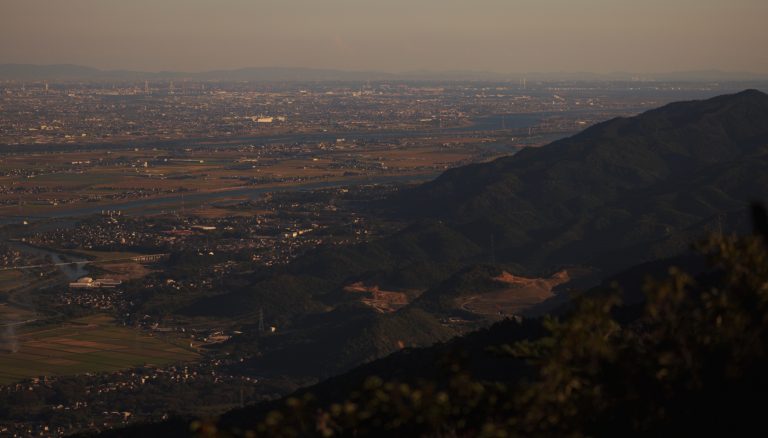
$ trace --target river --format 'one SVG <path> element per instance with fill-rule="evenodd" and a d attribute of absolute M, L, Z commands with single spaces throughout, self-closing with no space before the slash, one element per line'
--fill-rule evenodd
<path fill-rule="evenodd" d="M 246 144 L 258 145 L 333 142 L 338 138 L 361 140 L 382 140 L 390 138 L 406 137 L 411 138 L 454 133 L 491 131 L 501 129 L 502 125 L 507 129 L 521 129 L 535 126 L 555 114 L 563 115 L 584 112 L 584 110 L 572 110 L 564 112 L 555 112 L 551 111 L 528 113 L 495 114 L 473 118 L 470 125 L 445 128 L 428 127 L 418 130 L 348 131 L 299 133 L 238 137 L 234 138 L 211 138 L 168 140 L 144 140 L 122 143 L 60 144 L 5 146 L 1 152 L 22 153 L 39 152 L 99 149 L 121 150 L 139 148 L 167 148 L 188 147 L 192 145 L 210 144 L 219 147 L 231 147 Z"/>
<path fill-rule="evenodd" d="M 75 217 L 97 214 L 106 209 L 127 212 L 140 209 L 143 214 L 157 213 L 175 208 L 171 204 L 183 203 L 193 205 L 223 198 L 242 198 L 255 199 L 269 192 L 284 191 L 311 190 L 332 187 L 365 184 L 378 184 L 394 182 L 424 182 L 435 178 L 439 173 L 422 175 L 373 176 L 354 178 L 348 178 L 342 181 L 324 181 L 282 186 L 256 187 L 245 187 L 219 191 L 197 192 L 120 202 L 107 205 L 83 206 L 60 206 L 52 212 L 28 217 L 22 216 L 8 216 L 0 217 L 0 224 L 19 224 L 27 220 Z M 541 112 L 539 113 L 499 114 L 475 118 L 471 126 L 448 128 L 441 130 L 371 132 L 355 133 L 329 133 L 301 134 L 237 139 L 240 144 L 250 142 L 258 144 L 306 142 L 334 140 L 339 136 L 358 139 L 367 139 L 409 136 L 419 136 L 451 132 L 476 131 L 488 131 L 500 129 L 502 125 L 509 129 L 516 129 L 534 126 L 555 113 Z M 178 140 L 178 144 L 185 143 Z"/>
<path fill-rule="evenodd" d="M 435 178 L 439 174 L 425 174 L 423 175 L 397 175 L 350 178 L 338 181 L 325 181 L 279 186 L 251 187 L 243 187 L 226 190 L 198 192 L 194 192 L 154 198 L 141 199 L 104 205 L 71 207 L 59 206 L 56 210 L 44 215 L 40 214 L 36 215 L 35 219 L 77 217 L 97 214 L 104 210 L 117 210 L 125 212 L 135 210 L 141 210 L 142 214 L 156 213 L 171 209 L 171 204 L 178 204 L 182 202 L 191 205 L 228 198 L 238 198 L 257 199 L 267 193 L 274 192 L 313 190 L 332 187 L 341 187 L 353 185 L 378 184 L 397 182 L 424 182 Z M 3 218 L 6 223 L 21 223 L 24 219 L 18 216 Z"/>
<path fill-rule="evenodd" d="M 5 242 L 8 246 L 20 252 L 34 257 L 49 258 L 52 264 L 75 262 L 87 262 L 88 260 L 84 258 L 68 254 L 64 254 L 41 248 L 29 245 L 25 243 L 14 240 Z M 58 267 L 69 280 L 76 280 L 88 275 L 88 271 L 85 269 L 86 263 L 81 264 L 76 264 L 62 265 Z"/>

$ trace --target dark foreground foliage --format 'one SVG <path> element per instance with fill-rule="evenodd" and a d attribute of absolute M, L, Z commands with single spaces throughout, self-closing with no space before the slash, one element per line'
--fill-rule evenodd
<path fill-rule="evenodd" d="M 498 355 L 525 358 L 535 369 L 534 377 L 522 381 L 485 379 L 473 375 L 456 364 L 448 364 L 452 377 L 446 382 L 424 380 L 414 385 L 371 377 L 343 403 L 320 404 L 311 394 L 286 399 L 284 407 L 254 418 L 251 423 L 218 427 L 212 423 L 194 422 L 191 430 L 202 435 L 338 436 L 399 434 L 438 436 L 523 436 L 572 435 L 576 436 L 679 435 L 745 432 L 751 435 L 765 429 L 761 418 L 768 381 L 768 254 L 765 237 L 759 234 L 748 237 L 713 236 L 699 248 L 711 257 L 712 269 L 696 279 L 677 269 L 671 269 L 667 278 L 646 284 L 647 299 L 637 316 L 629 319 L 621 311 L 618 291 L 603 293 L 581 299 L 567 317 L 545 319 L 548 335 L 536 340 L 489 346 Z"/>

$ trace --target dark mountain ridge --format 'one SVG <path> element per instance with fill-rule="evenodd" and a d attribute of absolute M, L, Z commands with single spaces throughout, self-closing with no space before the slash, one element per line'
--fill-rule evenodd
<path fill-rule="evenodd" d="M 499 184 L 505 185 L 515 198 L 529 196 L 528 202 L 552 203 L 554 199 L 538 199 L 533 195 L 554 194 L 578 194 L 580 189 L 598 190 L 597 195 L 610 196 L 618 189 L 629 189 L 650 185 L 675 173 L 722 161 L 765 153 L 768 146 L 768 95 L 756 90 L 747 90 L 738 94 L 716 97 L 709 100 L 673 103 L 631 118 L 615 118 L 591 127 L 576 135 L 539 148 L 527 148 L 512 156 L 500 158 L 490 163 L 468 165 L 447 171 L 435 180 L 400 195 L 396 200 L 404 203 L 403 212 L 417 216 L 431 216 L 464 220 L 481 215 L 482 211 L 470 209 Z M 568 191 L 553 184 L 563 179 L 572 184 Z M 516 199 L 503 199 L 502 208 L 512 204 Z M 544 183 L 538 194 L 532 184 Z M 460 208 L 447 208 L 455 204 Z"/>
<path fill-rule="evenodd" d="M 427 225 L 412 226 L 379 241 L 352 247 L 322 249 L 301 258 L 279 273 L 302 279 L 295 288 L 280 294 L 281 301 L 291 294 L 308 301 L 325 302 L 347 282 L 369 279 L 405 288 L 417 285 L 425 290 L 421 297 L 393 314 L 381 315 L 344 303 L 323 314 L 294 316 L 298 336 L 284 338 L 274 352 L 253 362 L 256 369 L 272 360 L 277 370 L 284 363 L 307 364 L 329 374 L 398 350 L 396 344 L 426 346 L 448 336 L 436 319 L 452 298 L 494 290 L 493 278 L 511 266 L 530 271 L 551 269 L 558 264 L 582 264 L 603 270 L 595 279 L 625 284 L 625 307 L 620 321 L 629 321 L 643 306 L 642 286 L 638 284 L 646 275 L 666 272 L 671 264 L 683 265 L 695 276 L 704 268 L 701 258 L 672 258 L 686 252 L 691 243 L 715 231 L 748 231 L 749 225 L 745 211 L 752 199 L 768 199 L 768 95 L 751 89 L 741 93 L 702 101 L 671 104 L 635 117 L 609 120 L 572 137 L 535 149 L 527 149 L 514 156 L 448 171 L 436 180 L 400 194 L 387 201 L 389 210 Z M 337 401 L 371 374 L 408 381 L 431 373 L 442 354 L 458 345 L 490 372 L 503 364 L 499 380 L 515 381 L 529 369 L 520 360 L 498 361 L 488 352 L 484 337 L 510 341 L 535 338 L 544 332 L 539 321 L 523 320 L 520 325 L 510 320 L 460 340 L 426 350 L 406 351 L 360 368 L 343 377 L 315 387 L 316 394 L 330 393 L 326 401 Z M 267 284 L 211 298 L 192 307 L 199 312 L 218 307 L 232 313 L 227 304 L 235 296 L 239 309 L 258 303 L 274 288 Z M 264 407 L 237 411 L 224 418 L 223 424 L 253 426 L 252 417 Z M 482 248 L 492 252 L 505 267 L 469 267 L 486 258 Z M 322 364 L 312 364 L 319 347 L 325 354 Z M 546 312 L 562 313 L 564 308 L 557 303 Z M 496 246 L 490 249 L 488 235 L 492 235 Z M 623 272 L 620 276 L 608 276 L 606 272 Z M 405 277 L 396 273 L 410 271 Z"/>
<path fill-rule="evenodd" d="M 527 148 L 512 156 L 447 171 L 435 180 L 397 195 L 389 201 L 389 207 L 407 217 L 429 217 L 444 220 L 477 242 L 488 242 L 491 234 L 498 245 L 497 250 L 504 260 L 540 268 L 553 264 L 573 262 L 572 257 L 598 255 L 604 251 L 621 251 L 641 244 L 640 257 L 610 268 L 626 267 L 651 256 L 649 246 L 667 241 L 667 236 L 694 227 L 698 233 L 719 215 L 744 209 L 750 200 L 764 197 L 768 193 L 763 172 L 768 146 L 768 95 L 756 90 L 747 90 L 738 94 L 721 96 L 707 100 L 675 103 L 629 118 L 617 118 L 598 124 L 572 137 L 538 148 Z M 604 235 L 630 236 L 639 233 L 638 237 L 601 242 Z M 587 249 L 572 246 L 588 239 L 593 245 Z"/>
<path fill-rule="evenodd" d="M 243 280 L 249 283 L 188 304 L 177 312 L 194 316 L 238 317 L 264 310 L 268 319 L 290 333 L 263 345 L 265 356 L 252 363 L 262 373 L 285 369 L 286 363 L 316 377 L 327 377 L 365 361 L 396 351 L 399 345 L 424 346 L 457 333 L 440 325 L 440 318 L 455 315 L 456 298 L 493 292 L 493 273 L 471 268 L 494 259 L 513 275 L 544 278 L 568 266 L 584 266 L 591 272 L 577 287 L 583 288 L 598 284 L 606 277 L 635 265 L 681 254 L 696 240 L 713 231 L 745 231 L 749 226 L 745 210 L 752 199 L 768 199 L 768 153 L 768 95 L 751 90 L 730 96 L 723 96 L 705 101 L 676 103 L 632 118 L 616 119 L 597 125 L 576 136 L 536 149 L 527 149 L 514 156 L 452 170 L 433 181 L 388 200 L 390 210 L 414 219 L 413 223 L 393 235 L 355 246 L 317 248 L 286 266 Z M 411 297 L 411 304 L 392 314 L 378 314 L 365 308 L 345 305 L 354 297 L 342 289 L 355 282 L 379 286 L 382 290 L 423 292 L 422 298 Z M 677 132 L 691 132 L 692 140 Z M 321 365 L 311 361 L 322 357 Z"/>
<path fill-rule="evenodd" d="M 472 376 L 478 382 L 515 386 L 534 377 L 536 366 L 525 359 L 499 353 L 498 346 L 534 341 L 547 335 L 547 325 L 541 318 L 527 318 L 520 320 L 506 319 L 485 328 L 428 347 L 403 349 L 385 357 L 359 366 L 309 387 L 300 389 L 286 397 L 229 411 L 216 420 L 216 427 L 239 435 L 239 431 L 252 429 L 273 411 L 293 407 L 290 400 L 310 400 L 311 405 L 328 407 L 335 403 L 342 404 L 351 397 L 359 397 L 368 386 L 371 378 L 419 387 L 427 383 L 445 391 L 455 384 L 455 378 L 464 374 Z M 584 296 L 598 297 L 609 294 L 612 289 L 622 291 L 622 305 L 611 312 L 620 323 L 629 325 L 641 316 L 645 303 L 644 286 L 649 279 L 662 279 L 669 275 L 671 267 L 681 268 L 705 284 L 723 281 L 719 274 L 712 278 L 711 269 L 701 254 L 690 252 L 682 256 L 636 266 L 604 281 L 603 285 L 586 292 Z M 104 436 L 144 436 L 151 434 L 169 432 L 186 435 L 193 418 L 173 418 L 168 423 L 137 425 L 122 430 L 106 432 Z M 573 303 L 564 303 L 552 309 L 550 313 L 565 319 L 569 318 L 575 310 Z M 497 274 L 497 269 L 487 266 L 473 269 Z"/>
<path fill-rule="evenodd" d="M 692 71 L 645 74 L 640 75 L 630 72 L 599 73 L 583 72 L 549 72 L 507 73 L 465 70 L 447 71 L 409 71 L 397 72 L 341 70 L 303 67 L 251 67 L 194 72 L 172 71 L 105 70 L 86 66 L 71 64 L 47 64 L 49 65 L 0 63 L 0 79 L 19 80 L 153 80 L 178 79 L 252 81 L 337 81 L 398 80 L 429 81 L 433 80 L 460 81 L 487 81 L 491 82 L 508 81 L 517 81 L 527 78 L 530 83 L 534 81 L 550 82 L 569 81 L 603 81 L 636 82 L 639 76 L 648 81 L 687 82 L 714 82 L 721 81 L 744 82 L 758 82 L 768 80 L 768 75 L 759 73 L 718 71 Z"/>

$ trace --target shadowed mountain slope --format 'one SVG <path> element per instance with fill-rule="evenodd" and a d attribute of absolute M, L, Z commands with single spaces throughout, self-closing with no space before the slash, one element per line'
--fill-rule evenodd
<path fill-rule="evenodd" d="M 450 170 L 431 182 L 400 194 L 390 200 L 388 206 L 404 216 L 444 219 L 476 242 L 489 242 L 492 234 L 502 259 L 534 268 L 545 268 L 552 264 L 580 262 L 614 270 L 680 250 L 688 243 L 682 236 L 701 235 L 702 231 L 722 224 L 723 217 L 735 212 L 739 218 L 750 200 L 767 197 L 768 185 L 764 170 L 768 160 L 768 95 L 756 90 L 699 101 L 674 103 L 630 118 L 617 118 L 594 126 L 575 136 L 538 148 L 528 148 L 513 156 Z M 625 257 L 616 258 L 616 253 L 626 253 Z"/>
<path fill-rule="evenodd" d="M 265 355 L 251 364 L 257 369 L 270 363 L 276 370 L 287 363 L 310 364 L 325 376 L 407 346 L 425 346 L 451 336 L 438 318 L 454 311 L 456 302 L 468 296 L 499 293 L 499 279 L 522 275 L 519 271 L 554 273 L 557 266 L 575 264 L 596 268 L 596 279 L 623 284 L 625 307 L 616 309 L 618 323 L 632 322 L 643 312 L 643 278 L 665 272 L 671 264 L 685 267 L 701 286 L 683 308 L 689 316 L 668 312 L 668 334 L 676 335 L 675 327 L 701 316 L 699 293 L 722 289 L 723 272 L 749 276 L 758 269 L 742 269 L 738 257 L 728 262 L 740 269 L 719 267 L 703 276 L 703 258 L 682 255 L 693 241 L 715 232 L 747 231 L 750 226 L 745 210 L 753 199 L 768 199 L 768 94 L 752 90 L 702 101 L 676 103 L 630 118 L 613 119 L 570 138 L 490 162 L 450 170 L 434 181 L 394 196 L 385 203 L 390 211 L 418 223 L 390 237 L 354 247 L 320 249 L 295 261 L 269 278 L 281 275 L 298 278 L 293 291 L 281 291 L 275 303 L 293 295 L 304 301 L 336 307 L 326 312 L 299 312 L 291 318 L 292 330 L 278 345 L 264 345 Z M 483 380 L 514 384 L 531 371 L 522 360 L 499 359 L 487 348 L 500 343 L 539 338 L 544 332 L 538 319 L 506 322 L 430 349 L 404 350 L 316 386 L 312 390 L 322 403 L 341 401 L 370 374 L 410 382 L 430 377 L 457 349 L 466 352 L 464 367 Z M 352 282 L 366 282 L 387 288 L 418 288 L 425 292 L 408 306 L 390 314 L 379 314 L 363 306 L 334 301 L 340 289 Z M 262 278 L 251 287 L 206 299 L 187 311 L 203 314 L 217 308 L 224 314 L 234 315 L 232 301 L 239 309 L 259 307 L 275 288 Z M 749 297 L 737 318 L 753 318 L 764 337 L 765 308 L 754 315 L 755 292 L 765 292 L 761 276 L 743 283 L 727 285 Z M 223 417 L 220 426 L 250 428 L 272 404 L 235 411 Z M 720 255 L 726 260 L 735 254 L 752 263 L 765 262 L 764 254 L 749 246 L 751 252 L 737 248 Z M 721 351 L 702 345 L 702 363 L 728 364 Z M 682 398 L 669 397 L 669 407 L 681 406 L 681 400 L 697 401 L 698 393 L 684 389 Z M 690 325 L 691 336 L 718 325 L 703 319 L 701 326 Z M 477 261 L 493 258 L 504 264 L 500 266 L 478 266 Z M 765 376 L 764 371 L 747 367 L 744 376 Z M 739 340 L 752 333 L 734 328 L 733 339 Z M 627 362 L 629 370 L 643 351 L 639 348 Z M 622 389 L 627 376 L 618 373 L 615 388 Z M 627 325 L 628 340 L 636 339 L 635 326 Z M 666 338 L 660 336 L 659 354 L 666 354 Z M 765 360 L 763 344 L 755 343 L 761 362 Z M 709 391 L 706 400 L 721 400 L 716 390 Z M 546 312 L 563 313 L 559 302 Z M 443 375 L 433 377 L 438 386 L 445 384 Z M 658 323 L 651 311 L 646 323 Z M 650 370 L 659 364 L 657 358 L 649 362 Z M 563 357 L 581 348 L 581 341 Z M 678 424 L 688 424 L 685 412 Z M 739 345 L 728 339 L 722 346 Z M 623 416 L 616 424 L 629 424 Z M 607 273 L 624 272 L 611 278 Z M 638 384 L 640 394 L 647 385 Z"/>
<path fill-rule="evenodd" d="M 490 162 L 450 170 L 434 181 L 397 195 L 386 202 L 391 212 L 413 220 L 413 224 L 388 237 L 355 246 L 319 248 L 284 267 L 265 272 L 246 281 L 250 283 L 198 301 L 178 311 L 195 316 L 235 317 L 264 311 L 269 322 L 289 332 L 260 347 L 266 355 L 257 361 L 260 372 L 286 369 L 287 363 L 316 376 L 327 376 L 406 346 L 424 346 L 455 334 L 438 322 L 445 316 L 471 317 L 461 311 L 467 303 L 478 304 L 477 295 L 489 293 L 512 301 L 514 289 L 504 293 L 492 278 L 500 274 L 471 267 L 496 259 L 510 275 L 545 278 L 566 267 L 581 266 L 591 273 L 578 287 L 587 287 L 631 266 L 682 254 L 693 241 L 713 231 L 744 231 L 749 227 L 745 210 L 752 199 L 768 199 L 768 95 L 750 90 L 704 101 L 675 103 L 631 118 L 615 119 L 595 126 L 571 138 Z M 364 306 L 346 305 L 354 296 L 342 290 L 357 282 L 394 291 L 423 291 L 424 295 L 394 314 L 381 315 Z M 494 299 L 480 299 L 480 305 L 494 305 Z"/>

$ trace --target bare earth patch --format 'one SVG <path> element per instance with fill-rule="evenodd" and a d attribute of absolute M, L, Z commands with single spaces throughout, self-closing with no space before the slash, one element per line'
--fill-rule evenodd
<path fill-rule="evenodd" d="M 515 276 L 505 271 L 499 276 L 493 279 L 510 287 L 501 290 L 480 295 L 474 295 L 458 300 L 457 305 L 464 310 L 479 315 L 489 317 L 502 318 L 515 315 L 528 308 L 554 296 L 553 289 L 559 285 L 566 283 L 571 280 L 567 271 L 563 270 L 548 278 L 530 278 Z"/>
<path fill-rule="evenodd" d="M 366 286 L 361 282 L 357 282 L 344 287 L 344 292 L 365 294 L 366 296 L 360 299 L 361 302 L 369 306 L 382 313 L 388 313 L 393 312 L 405 306 L 409 303 L 409 298 L 405 293 L 401 292 L 380 290 L 378 285 L 370 286 Z"/>

